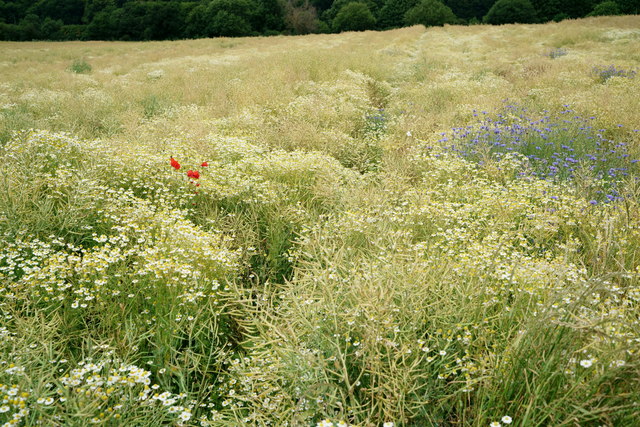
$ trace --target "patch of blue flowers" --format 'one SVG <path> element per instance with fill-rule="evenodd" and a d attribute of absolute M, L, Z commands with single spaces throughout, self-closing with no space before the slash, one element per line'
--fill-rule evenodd
<path fill-rule="evenodd" d="M 384 108 L 379 108 L 373 113 L 365 115 L 365 120 L 364 133 L 370 135 L 379 137 L 386 132 L 388 120 L 389 118 Z"/>
<path fill-rule="evenodd" d="M 508 153 L 518 153 L 526 157 L 528 161 L 527 169 L 519 172 L 520 176 L 534 177 L 539 179 L 575 181 L 579 178 L 583 183 L 588 179 L 594 201 L 608 202 L 620 199 L 619 183 L 630 177 L 636 177 L 640 166 L 637 159 L 633 158 L 626 143 L 607 138 L 608 130 L 594 128 L 595 117 L 584 118 L 579 116 L 565 105 L 564 110 L 554 115 L 547 113 L 539 118 L 531 118 L 527 110 L 518 106 L 507 106 L 504 112 L 493 116 L 486 112 L 473 111 L 474 117 L 478 117 L 478 123 L 469 126 L 452 129 L 452 133 L 444 134 L 440 142 L 445 144 L 446 149 L 456 153 L 465 158 L 477 162 L 480 167 L 487 162 L 499 160 Z"/>
<path fill-rule="evenodd" d="M 608 80 L 613 77 L 634 78 L 636 74 L 636 70 L 626 70 L 622 68 L 618 68 L 613 65 L 606 67 L 595 67 L 592 69 L 592 73 L 602 84 Z"/>

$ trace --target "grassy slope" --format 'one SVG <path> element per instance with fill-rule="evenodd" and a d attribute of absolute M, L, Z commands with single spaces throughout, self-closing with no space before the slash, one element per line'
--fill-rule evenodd
<path fill-rule="evenodd" d="M 640 18 L 632 16 L 568 21 L 556 24 L 425 28 L 332 35 L 139 43 L 0 43 L 0 142 L 3 146 L 0 197 L 0 309 L 3 313 L 0 384 L 0 421 L 70 425 L 93 422 L 151 426 L 166 422 L 235 425 L 239 423 L 313 425 L 325 419 L 363 425 L 486 425 L 510 415 L 514 425 L 629 425 L 639 416 L 638 285 L 640 211 L 637 182 L 625 177 L 599 181 L 587 173 L 571 181 L 519 177 L 533 167 L 522 157 L 485 157 L 481 165 L 443 149 L 452 127 L 479 126 L 476 115 L 494 117 L 509 104 L 525 108 L 530 119 L 548 116 L 553 138 L 585 152 L 599 132 L 606 146 L 623 142 L 630 159 L 637 156 L 640 138 L 637 108 L 640 78 L 599 79 L 592 67 L 639 68 Z M 520 110 L 508 109 L 498 129 L 512 129 Z M 92 66 L 88 73 L 74 73 L 69 67 L 80 59 Z M 199 187 L 185 178 L 184 169 L 200 169 Z M 586 117 L 597 131 L 579 131 L 576 116 Z M 183 163 L 181 171 L 170 169 L 169 155 Z M 566 54 L 553 59 L 548 53 L 560 47 Z M 603 204 L 613 187 L 617 201 Z M 28 127 L 44 130 L 12 134 Z"/>

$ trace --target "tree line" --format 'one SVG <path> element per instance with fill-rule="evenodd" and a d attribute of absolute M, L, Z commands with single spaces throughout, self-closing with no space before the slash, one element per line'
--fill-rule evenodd
<path fill-rule="evenodd" d="M 325 33 L 347 31 L 383 30 L 418 24 L 433 26 L 448 24 L 474 24 L 537 23 L 600 15 L 640 14 L 640 0 L 353 0 L 88 0 L 0 0 L 0 40 L 157 40 L 214 37 L 223 36 L 227 37 L 290 34 Z"/>

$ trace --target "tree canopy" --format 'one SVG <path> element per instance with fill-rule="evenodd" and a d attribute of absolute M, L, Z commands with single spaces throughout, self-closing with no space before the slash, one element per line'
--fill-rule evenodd
<path fill-rule="evenodd" d="M 529 0 L 498 0 L 490 9 L 484 19 L 485 23 L 494 24 L 527 23 L 532 23 L 537 21 L 536 12 L 533 6 Z"/>
<path fill-rule="evenodd" d="M 342 7 L 337 14 L 333 21 L 333 26 L 336 31 L 361 31 L 375 28 L 376 21 L 367 4 L 360 2 L 350 2 Z"/>
<path fill-rule="evenodd" d="M 406 12 L 405 17 L 405 22 L 410 25 L 419 24 L 426 26 L 441 26 L 445 24 L 454 24 L 457 18 L 450 8 L 445 5 L 439 0 L 421 0 L 420 2 Z"/>
<path fill-rule="evenodd" d="M 226 36 L 227 37 L 340 31 L 383 30 L 410 25 L 474 24 L 483 21 L 490 24 L 543 22 L 597 15 L 640 13 L 640 2 L 636 0 L 488 0 L 0 0 L 0 40 L 159 40 Z"/>

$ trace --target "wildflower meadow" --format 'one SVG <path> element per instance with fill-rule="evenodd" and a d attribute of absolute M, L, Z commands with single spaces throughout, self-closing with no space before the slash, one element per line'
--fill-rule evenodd
<path fill-rule="evenodd" d="M 150 42 L 0 42 L 0 426 L 378 426 L 637 426 L 640 421 L 640 126 L 640 16 L 590 18 L 537 25 L 413 27 L 381 32 Z"/>

